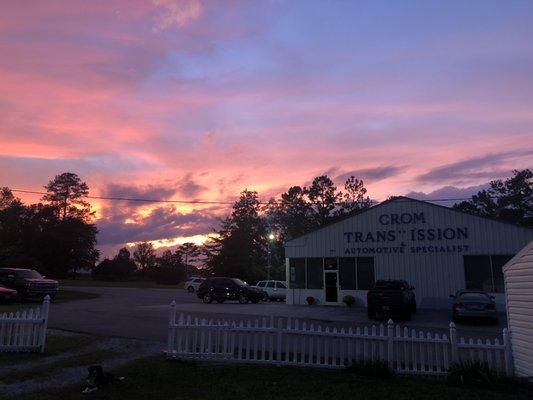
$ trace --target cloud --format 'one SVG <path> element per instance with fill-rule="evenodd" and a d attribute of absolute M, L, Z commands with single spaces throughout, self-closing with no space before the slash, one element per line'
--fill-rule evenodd
<path fill-rule="evenodd" d="M 207 187 L 200 184 L 193 179 L 192 173 L 188 173 L 180 181 L 177 186 L 179 193 L 183 195 L 187 198 L 192 198 L 207 190 Z"/>
<path fill-rule="evenodd" d="M 358 179 L 362 179 L 366 181 L 370 181 L 374 182 L 382 180 L 396 176 L 403 172 L 407 168 L 404 166 L 386 165 L 384 166 L 372 167 L 353 170 L 341 174 L 335 177 L 334 181 L 344 183 L 347 179 L 353 176 Z"/>
<path fill-rule="evenodd" d="M 152 0 L 153 4 L 157 7 L 159 12 L 156 18 L 157 22 L 157 30 L 163 30 L 175 27 L 183 27 L 201 16 L 203 9 L 202 3 L 198 0 Z"/>
<path fill-rule="evenodd" d="M 500 153 L 492 153 L 477 157 L 470 158 L 460 161 L 448 164 L 432 169 L 428 172 L 418 176 L 417 180 L 426 183 L 451 182 L 458 184 L 479 181 L 479 179 L 495 179 L 504 177 L 510 175 L 512 168 L 507 167 L 510 165 L 522 165 L 531 161 L 533 154 L 533 150 L 514 150 Z"/>
<path fill-rule="evenodd" d="M 439 200 L 434 203 L 450 207 L 464 199 L 469 199 L 480 191 L 487 189 L 489 186 L 489 182 L 484 184 L 471 186 L 462 188 L 453 186 L 445 186 L 429 192 L 411 191 L 404 196 L 422 200 L 428 201 L 435 200 Z M 453 200 L 442 201 L 440 200 L 451 199 Z"/>
<path fill-rule="evenodd" d="M 102 190 L 102 196 L 107 197 L 116 197 L 132 199 L 140 199 L 153 200 L 145 202 L 148 204 L 155 202 L 158 200 L 165 200 L 171 197 L 176 191 L 176 187 L 170 187 L 167 185 L 159 185 L 151 184 L 143 186 L 138 186 L 110 183 Z"/>

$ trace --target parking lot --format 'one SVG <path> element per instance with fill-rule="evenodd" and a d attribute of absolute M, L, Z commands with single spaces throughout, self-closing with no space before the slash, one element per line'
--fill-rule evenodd
<path fill-rule="evenodd" d="M 310 322 L 345 327 L 368 326 L 386 321 L 368 321 L 365 309 L 358 307 L 354 308 L 323 306 L 289 306 L 281 302 L 265 302 L 244 305 L 234 302 L 203 304 L 195 295 L 179 289 L 115 288 L 106 287 L 69 287 L 64 289 L 96 293 L 101 296 L 94 299 L 52 304 L 50 314 L 49 326 L 53 328 L 111 336 L 161 341 L 166 341 L 168 317 L 168 307 L 171 301 L 175 299 L 177 312 L 209 319 L 227 319 L 231 320 L 252 319 L 260 319 L 264 317 L 296 318 Z M 447 332 L 450 319 L 450 312 L 442 310 L 419 310 L 410 322 L 403 322 L 399 324 L 421 330 L 442 333 Z M 502 329 L 506 324 L 505 318 L 502 314 L 499 325 L 475 325 L 457 324 L 459 336 L 478 338 L 487 338 L 500 337 Z"/>

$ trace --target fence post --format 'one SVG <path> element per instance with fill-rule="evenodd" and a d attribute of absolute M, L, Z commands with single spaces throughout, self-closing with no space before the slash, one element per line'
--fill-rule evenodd
<path fill-rule="evenodd" d="M 40 352 L 43 353 L 45 349 L 46 337 L 46 333 L 49 313 L 50 297 L 49 295 L 46 295 L 43 302 L 42 307 L 42 313 L 41 315 L 43 319 L 43 322 L 41 328 L 41 333 L 40 337 L 41 339 Z"/>
<path fill-rule="evenodd" d="M 449 327 L 450 344 L 451 348 L 451 361 L 455 363 L 459 361 L 458 356 L 457 337 L 456 328 L 454 322 L 450 322 Z"/>
<path fill-rule="evenodd" d="M 504 327 L 503 332 L 504 355 L 505 363 L 505 368 L 506 376 L 510 378 L 513 374 L 512 355 L 512 351 L 510 338 L 508 329 Z"/>
<path fill-rule="evenodd" d="M 175 330 L 176 307 L 176 303 L 174 299 L 170 304 L 169 309 L 168 331 L 167 342 L 167 357 L 171 357 L 174 349 L 176 329 Z"/>
<path fill-rule="evenodd" d="M 387 349 L 387 353 L 388 365 L 391 370 L 393 370 L 394 364 L 394 355 L 393 350 L 394 350 L 393 346 L 394 326 L 392 319 L 389 319 L 387 323 L 387 329 L 388 327 L 387 336 L 387 340 L 388 344 Z"/>

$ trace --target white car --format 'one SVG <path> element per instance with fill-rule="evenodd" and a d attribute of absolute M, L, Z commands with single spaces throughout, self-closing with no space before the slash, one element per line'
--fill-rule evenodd
<path fill-rule="evenodd" d="M 267 293 L 265 300 L 285 300 L 286 296 L 286 284 L 284 281 L 268 280 L 260 281 L 254 286 L 259 288 Z"/>
<path fill-rule="evenodd" d="M 184 289 L 186 289 L 189 293 L 193 293 L 199 289 L 200 284 L 204 282 L 205 278 L 192 277 L 188 279 L 187 280 L 184 285 Z"/>

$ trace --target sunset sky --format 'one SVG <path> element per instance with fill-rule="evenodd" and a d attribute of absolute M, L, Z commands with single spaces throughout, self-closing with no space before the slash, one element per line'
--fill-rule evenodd
<path fill-rule="evenodd" d="M 7 0 L 0 2 L 0 186 L 39 191 L 56 173 L 75 172 L 90 185 L 92 195 L 231 201 L 245 188 L 257 190 L 264 201 L 294 185 L 307 185 L 313 177 L 327 172 L 340 186 L 349 174 L 364 179 L 370 195 L 380 201 L 388 196 L 418 192 L 418 198 L 468 197 L 492 179 L 509 176 L 513 169 L 533 167 L 533 1 L 412 1 L 210 0 L 41 1 Z M 108 255 L 125 243 L 151 239 L 169 245 L 191 240 L 200 241 L 227 211 L 225 206 L 178 206 L 162 204 L 92 201 L 98 217 L 99 247 Z M 18 195 L 26 201 L 37 201 L 39 196 Z"/>

